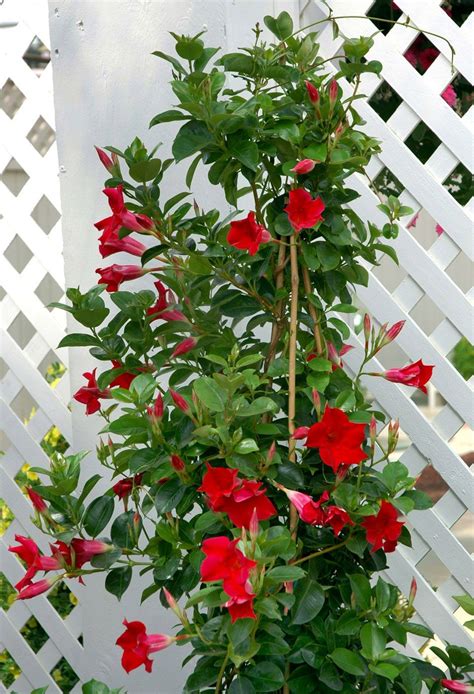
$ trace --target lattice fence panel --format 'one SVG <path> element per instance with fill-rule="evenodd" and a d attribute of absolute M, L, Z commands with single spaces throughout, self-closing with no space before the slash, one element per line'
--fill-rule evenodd
<path fill-rule="evenodd" d="M 70 393 L 64 352 L 59 357 L 55 350 L 66 329 L 65 314 L 57 309 L 48 309 L 49 302 L 61 300 L 64 288 L 57 151 L 54 141 L 54 114 L 51 58 L 49 48 L 48 9 L 46 0 L 19 2 L 8 0 L 0 5 L 0 242 L 2 254 L 1 285 L 2 327 L 1 393 L 2 451 L 0 473 L 2 490 L 0 551 L 1 557 L 0 667 L 2 691 L 30 692 L 35 687 L 49 685 L 48 692 L 59 692 L 81 677 L 83 665 L 80 637 L 82 631 L 81 608 L 74 596 L 80 596 L 78 584 L 60 585 L 60 590 L 27 602 L 11 602 L 12 586 L 22 577 L 24 570 L 16 557 L 7 551 L 16 534 L 32 536 L 44 552 L 49 551 L 45 537 L 31 522 L 32 508 L 24 493 L 24 479 L 34 477 L 27 467 L 48 466 L 47 443 L 64 436 L 63 446 L 72 440 L 71 419 L 68 404 Z M 55 363 L 55 378 L 50 366 Z"/>
<path fill-rule="evenodd" d="M 457 452 L 471 453 L 474 449 L 471 431 L 473 415 L 472 390 L 450 361 L 451 352 L 463 335 L 473 342 L 472 295 L 472 198 L 459 200 L 458 183 L 472 168 L 472 109 L 463 109 L 449 87 L 463 79 L 472 85 L 473 66 L 470 45 L 474 16 L 470 15 L 459 27 L 435 0 L 399 0 L 391 6 L 402 21 L 408 16 L 417 29 L 380 24 L 346 15 L 376 16 L 382 2 L 370 0 L 301 0 L 301 27 L 327 16 L 330 6 L 342 32 L 336 39 L 329 24 L 315 25 L 324 58 L 338 55 L 345 37 L 374 36 L 374 45 L 366 58 L 382 61 L 384 67 L 380 76 L 362 75 L 360 91 L 368 97 L 356 104 L 366 123 L 366 130 L 382 142 L 382 151 L 371 164 L 368 179 L 354 174 L 349 183 L 361 196 L 350 205 L 363 218 L 385 223 L 371 181 L 386 181 L 419 216 L 401 228 L 395 244 L 401 266 L 397 272 L 384 260 L 379 268 L 368 268 L 370 276 L 368 288 L 357 287 L 357 299 L 380 323 L 407 320 L 396 351 L 381 354 L 381 362 L 371 363 L 371 372 L 418 359 L 436 366 L 432 381 L 438 395 L 428 403 L 406 389 L 373 377 L 364 381 L 380 408 L 393 418 L 399 417 L 406 445 L 400 458 L 414 477 L 437 479 L 439 493 L 431 510 L 409 514 L 414 548 L 402 548 L 391 558 L 388 576 L 406 592 L 413 576 L 418 582 L 416 605 L 419 619 L 429 625 L 439 638 L 472 648 L 472 640 L 462 624 L 467 619 L 451 596 L 472 592 L 473 572 L 471 556 L 473 531 L 473 478 L 467 462 Z M 447 37 L 455 49 L 454 76 L 451 71 L 449 46 L 443 40 L 429 35 L 431 55 L 423 74 L 414 67 L 414 41 L 427 30 Z M 348 367 L 357 370 L 364 350 L 354 333 L 350 342 L 357 347 L 345 357 Z M 420 124 L 432 145 L 421 154 L 413 135 L 420 132 Z M 396 107 L 388 114 L 378 107 L 389 95 Z M 412 638 L 408 649 L 413 653 L 426 646 L 420 638 Z M 340 84 L 348 96 L 354 87 L 341 80 Z M 327 64 L 336 72 L 338 59 Z"/>

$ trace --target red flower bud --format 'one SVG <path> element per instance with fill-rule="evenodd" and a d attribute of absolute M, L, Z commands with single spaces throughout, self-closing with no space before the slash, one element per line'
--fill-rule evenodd
<path fill-rule="evenodd" d="M 41 514 L 47 513 L 47 506 L 44 500 L 39 493 L 35 492 L 31 487 L 26 487 L 27 493 L 36 511 Z"/>
<path fill-rule="evenodd" d="M 367 313 L 364 315 L 363 326 L 365 341 L 365 348 L 367 352 L 367 350 L 370 338 L 371 330 L 371 321 L 370 317 Z"/>
<path fill-rule="evenodd" d="M 309 427 L 303 426 L 295 429 L 292 436 L 293 439 L 298 440 L 306 439 L 309 431 Z"/>
<path fill-rule="evenodd" d="M 96 146 L 95 147 L 96 151 L 101 162 L 106 169 L 109 173 L 112 173 L 114 166 L 114 164 L 112 160 L 107 153 L 103 150 Z"/>
<path fill-rule="evenodd" d="M 25 599 L 29 599 L 36 596 L 41 594 L 47 591 L 58 581 L 60 577 L 56 576 L 57 577 L 51 577 L 45 578 L 35 583 L 31 583 L 20 591 L 17 596 L 17 599 L 21 600 Z"/>
<path fill-rule="evenodd" d="M 377 434 L 376 420 L 374 416 L 372 415 L 370 422 L 369 428 L 369 432 L 370 440 L 372 444 L 374 446 Z"/>
<path fill-rule="evenodd" d="M 171 353 L 171 358 L 186 354 L 195 348 L 197 344 L 197 340 L 193 337 L 186 338 L 177 345 L 176 346 L 172 354 Z"/>
<path fill-rule="evenodd" d="M 162 396 L 160 392 L 157 397 L 153 406 L 147 407 L 147 413 L 152 422 L 156 421 L 160 421 L 163 416 L 164 410 L 164 404 Z"/>
<path fill-rule="evenodd" d="M 170 388 L 169 392 L 176 406 L 187 415 L 190 411 L 189 403 L 179 393 L 174 390 Z"/>
<path fill-rule="evenodd" d="M 291 170 L 293 172 L 297 174 L 305 174 L 311 172 L 314 168 L 317 162 L 312 159 L 303 159 L 296 164 Z"/>
<path fill-rule="evenodd" d="M 331 107 L 332 105 L 333 107 L 337 100 L 338 94 L 338 86 L 337 82 L 334 78 L 330 83 L 329 88 L 329 100 Z"/>
<path fill-rule="evenodd" d="M 305 84 L 308 95 L 311 102 L 316 105 L 319 104 L 320 98 L 319 92 L 317 88 L 310 82 L 305 80 Z"/>
<path fill-rule="evenodd" d="M 181 472 L 185 470 L 185 463 L 180 456 L 176 454 L 172 454 L 171 457 L 171 463 L 174 470 L 178 472 Z"/>
<path fill-rule="evenodd" d="M 410 606 L 412 606 L 414 602 L 415 596 L 416 598 L 417 588 L 417 583 L 415 578 L 412 578 L 410 588 L 408 601 Z"/>
<path fill-rule="evenodd" d="M 267 453 L 267 461 L 266 459 L 267 464 L 271 464 L 274 458 L 276 451 L 276 445 L 275 441 L 273 441 Z"/>

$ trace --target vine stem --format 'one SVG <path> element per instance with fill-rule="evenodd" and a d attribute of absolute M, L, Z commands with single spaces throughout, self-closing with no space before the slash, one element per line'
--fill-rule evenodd
<path fill-rule="evenodd" d="M 308 299 L 308 309 L 313 322 L 313 332 L 318 356 L 320 356 L 324 353 L 325 349 L 323 345 L 323 339 L 320 328 L 318 315 L 315 307 L 309 299 L 313 291 L 309 274 L 308 268 L 303 265 L 302 270 L 303 281 L 306 295 Z"/>
<path fill-rule="evenodd" d="M 219 694 L 222 690 L 222 683 L 225 671 L 229 658 L 229 650 L 227 650 L 227 652 L 219 672 L 218 676 L 215 690 L 215 694 Z"/>
<path fill-rule="evenodd" d="M 341 548 L 347 544 L 350 538 L 350 536 L 341 542 L 310 554 L 297 560 L 291 563 L 293 565 L 297 565 L 313 558 L 317 557 L 335 550 Z"/>
<path fill-rule="evenodd" d="M 273 322 L 269 350 L 265 362 L 265 372 L 266 372 L 274 358 L 277 346 L 281 335 L 282 329 L 281 320 L 282 322 L 283 299 L 279 299 L 273 312 L 275 319 Z M 277 291 L 283 287 L 284 283 L 284 273 L 286 258 L 286 245 L 280 244 L 277 259 L 277 266 L 275 270 L 275 287 Z"/>

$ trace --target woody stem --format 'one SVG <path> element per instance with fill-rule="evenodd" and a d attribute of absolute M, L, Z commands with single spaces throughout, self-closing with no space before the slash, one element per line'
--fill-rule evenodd
<path fill-rule="evenodd" d="M 308 269 L 306 266 L 302 266 L 302 271 L 305 293 L 308 300 L 308 310 L 313 321 L 313 332 L 315 340 L 317 354 L 320 356 L 324 353 L 323 339 L 320 328 L 318 315 L 315 307 L 309 299 L 313 292 L 313 287 L 312 287 Z"/>
<path fill-rule="evenodd" d="M 275 318 L 272 325 L 271 339 L 268 353 L 265 362 L 265 370 L 266 372 L 274 358 L 282 330 L 282 319 L 283 299 L 279 299 L 276 305 L 274 312 Z M 277 266 L 275 270 L 275 287 L 276 291 L 282 288 L 284 283 L 284 271 L 286 256 L 286 245 L 280 245 L 279 248 L 277 262 Z"/>

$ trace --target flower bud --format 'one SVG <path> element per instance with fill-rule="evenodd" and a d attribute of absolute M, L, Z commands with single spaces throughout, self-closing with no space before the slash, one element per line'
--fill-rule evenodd
<path fill-rule="evenodd" d="M 169 392 L 173 400 L 176 407 L 186 414 L 189 414 L 190 408 L 188 402 L 176 391 L 170 388 Z"/>
<path fill-rule="evenodd" d="M 174 470 L 178 472 L 181 472 L 185 470 L 185 463 L 180 456 L 176 454 L 172 454 L 171 457 L 171 463 Z"/>
<path fill-rule="evenodd" d="M 269 465 L 271 464 L 274 458 L 276 451 L 276 445 L 275 441 L 273 441 L 267 453 L 266 464 Z"/>
<path fill-rule="evenodd" d="M 249 530 L 252 546 L 254 546 L 256 538 L 259 532 L 259 524 L 257 512 L 257 508 L 254 508 L 250 521 L 249 526 Z"/>
<path fill-rule="evenodd" d="M 312 389 L 312 398 L 313 404 L 317 414 L 319 420 L 321 413 L 321 402 L 319 393 L 316 389 Z"/>
<path fill-rule="evenodd" d="M 41 594 L 49 590 L 61 577 L 56 575 L 55 577 L 48 577 L 41 580 L 35 583 L 32 583 L 21 590 L 16 597 L 16 599 L 22 600 L 31 598 Z"/>
<path fill-rule="evenodd" d="M 334 107 L 335 104 L 337 100 L 338 94 L 338 84 L 337 82 L 334 78 L 330 83 L 328 92 L 329 96 L 329 100 L 331 108 Z"/>
<path fill-rule="evenodd" d="M 32 487 L 26 487 L 26 490 L 31 502 L 32 502 L 33 506 L 38 513 L 44 515 L 48 515 L 48 510 L 47 505 L 44 500 L 39 493 L 35 492 Z"/>
<path fill-rule="evenodd" d="M 186 354 L 195 348 L 197 344 L 197 339 L 191 337 L 186 338 L 178 344 L 176 346 L 172 354 L 171 353 L 171 358 Z"/>
<path fill-rule="evenodd" d="M 388 453 L 392 453 L 396 448 L 398 444 L 399 434 L 399 422 L 398 418 L 389 424 L 388 429 Z"/>
<path fill-rule="evenodd" d="M 376 420 L 374 416 L 372 415 L 369 426 L 369 434 L 372 447 L 375 445 L 377 434 Z"/>
<path fill-rule="evenodd" d="M 114 163 L 107 153 L 103 150 L 96 146 L 95 147 L 96 151 L 101 162 L 108 172 L 112 174 L 114 167 Z"/>
<path fill-rule="evenodd" d="M 312 159 L 303 159 L 296 164 L 291 170 L 293 172 L 297 174 L 305 174 L 311 172 L 314 168 L 317 162 Z"/>
<path fill-rule="evenodd" d="M 318 89 L 310 82 L 305 80 L 305 84 L 308 95 L 311 102 L 316 105 L 319 105 L 320 97 Z"/>
<path fill-rule="evenodd" d="M 409 594 L 408 603 L 410 607 L 412 607 L 416 596 L 417 590 L 417 583 L 415 578 L 412 578 Z"/>
<path fill-rule="evenodd" d="M 309 429 L 309 427 L 303 426 L 301 427 L 296 428 L 292 435 L 292 438 L 296 440 L 306 439 L 308 435 Z"/>
<path fill-rule="evenodd" d="M 364 316 L 363 327 L 364 331 L 365 343 L 365 350 L 367 353 L 368 349 L 371 331 L 371 321 L 370 316 L 366 313 Z"/>
<path fill-rule="evenodd" d="M 381 342 L 379 349 L 380 349 L 393 341 L 399 335 L 405 324 L 405 319 L 392 325 L 386 332 Z"/>

